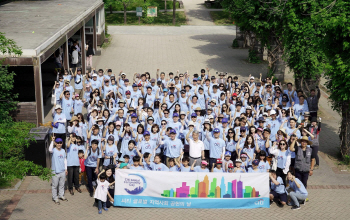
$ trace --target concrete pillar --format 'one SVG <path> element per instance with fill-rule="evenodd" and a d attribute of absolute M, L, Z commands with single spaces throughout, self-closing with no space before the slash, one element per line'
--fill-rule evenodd
<path fill-rule="evenodd" d="M 97 39 L 96 28 L 97 30 L 96 25 L 96 12 L 95 10 L 95 15 L 93 17 L 93 47 L 95 51 L 96 54 L 97 48 Z"/>
<path fill-rule="evenodd" d="M 36 108 L 37 122 L 37 126 L 44 122 L 44 115 L 43 104 L 42 85 L 41 65 L 40 57 L 33 57 L 33 62 L 34 78 L 35 92 Z"/>
<path fill-rule="evenodd" d="M 66 36 L 66 40 L 64 44 L 63 45 L 63 54 L 64 52 L 63 61 L 63 65 L 64 69 L 70 70 L 69 69 L 69 56 L 68 52 L 69 50 L 68 45 L 67 34 Z"/>
<path fill-rule="evenodd" d="M 82 43 L 81 48 L 82 48 L 81 51 L 81 60 L 82 74 L 85 74 L 86 72 L 86 50 L 85 46 L 86 44 L 85 27 L 85 22 L 84 24 L 81 28 L 80 30 L 81 38 L 81 45 Z"/>

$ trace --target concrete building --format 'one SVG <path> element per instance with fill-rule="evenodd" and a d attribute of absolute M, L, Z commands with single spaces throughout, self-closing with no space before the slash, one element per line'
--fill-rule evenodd
<path fill-rule="evenodd" d="M 88 40 L 92 43 L 94 50 L 98 52 L 98 46 L 103 43 L 105 34 L 105 28 L 104 5 L 102 0 L 48 0 L 44 1 L 19 1 L 7 2 L 0 4 L 0 30 L 8 38 L 13 40 L 22 48 L 23 54 L 19 57 L 9 57 L 5 55 L 5 59 L 3 65 L 10 65 L 10 71 L 16 72 L 14 92 L 19 94 L 19 111 L 17 115 L 17 120 L 23 120 L 32 122 L 38 125 L 44 122 L 44 115 L 47 114 L 52 107 L 49 101 L 53 85 L 56 78 L 55 68 L 52 64 L 53 55 L 59 48 L 62 50 L 63 66 L 64 69 L 70 69 L 68 41 L 70 39 L 78 40 L 84 46 Z M 85 47 L 81 45 L 81 61 L 82 73 L 86 72 L 86 54 Z"/>

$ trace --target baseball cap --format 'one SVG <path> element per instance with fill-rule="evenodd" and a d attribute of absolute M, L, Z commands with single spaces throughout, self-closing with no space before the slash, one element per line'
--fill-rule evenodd
<path fill-rule="evenodd" d="M 246 131 L 246 127 L 242 126 L 240 127 L 240 131 Z"/>
<path fill-rule="evenodd" d="M 168 92 L 168 90 L 169 89 L 165 88 L 164 87 L 163 92 Z"/>
<path fill-rule="evenodd" d="M 181 110 L 180 115 L 186 115 L 186 114 L 183 110 L 182 112 Z"/>
<path fill-rule="evenodd" d="M 218 164 L 222 164 L 222 159 L 220 158 L 216 160 L 217 165 Z"/>
<path fill-rule="evenodd" d="M 121 163 L 120 165 L 120 169 L 121 169 L 127 166 L 129 164 L 125 163 Z"/>
<path fill-rule="evenodd" d="M 125 103 L 124 99 L 121 99 L 117 102 L 120 103 Z"/>
<path fill-rule="evenodd" d="M 209 119 L 214 119 L 214 116 L 213 115 L 209 115 L 208 118 Z"/>
<path fill-rule="evenodd" d="M 131 93 L 128 89 L 126 92 L 126 95 L 130 95 Z"/>
<path fill-rule="evenodd" d="M 129 82 L 129 79 L 125 79 L 124 82 Z"/>
<path fill-rule="evenodd" d="M 276 111 L 272 109 L 270 112 L 270 115 L 272 115 L 276 114 Z"/>
<path fill-rule="evenodd" d="M 241 154 L 241 156 L 239 157 L 246 158 L 247 158 L 247 155 L 245 154 Z"/>
<path fill-rule="evenodd" d="M 252 161 L 252 164 L 256 166 L 259 165 L 259 160 L 256 159 Z"/>
<path fill-rule="evenodd" d="M 137 84 L 134 83 L 132 86 L 133 87 L 137 87 Z"/>
<path fill-rule="evenodd" d="M 198 81 L 197 78 L 193 78 L 193 81 Z"/>
<path fill-rule="evenodd" d="M 236 102 L 236 106 L 242 106 L 242 103 L 240 102 Z"/>
<path fill-rule="evenodd" d="M 228 168 L 233 168 L 234 167 L 232 163 L 229 163 Z"/>
<path fill-rule="evenodd" d="M 192 113 L 191 116 L 192 117 L 197 117 L 197 114 L 196 113 Z"/>
<path fill-rule="evenodd" d="M 254 79 L 254 76 L 251 76 L 250 79 Z"/>
<path fill-rule="evenodd" d="M 137 114 L 136 113 L 132 113 L 130 116 L 132 117 L 130 118 L 137 117 Z"/>
<path fill-rule="evenodd" d="M 155 83 L 156 80 L 153 78 L 149 81 L 152 83 Z"/>
<path fill-rule="evenodd" d="M 237 97 L 237 93 L 233 93 L 232 95 L 233 97 Z"/>
<path fill-rule="evenodd" d="M 220 130 L 217 128 L 216 128 L 212 131 L 215 133 L 220 133 Z"/>
<path fill-rule="evenodd" d="M 64 141 L 60 138 L 56 138 L 55 141 L 56 143 L 61 142 L 62 142 Z"/>
<path fill-rule="evenodd" d="M 203 161 L 202 159 L 201 164 L 203 164 L 207 166 L 209 164 L 204 160 Z"/>
<path fill-rule="evenodd" d="M 209 119 L 205 119 L 204 122 L 204 124 L 210 124 L 210 120 Z"/>
<path fill-rule="evenodd" d="M 247 110 L 251 110 L 252 109 L 251 106 L 247 106 L 246 109 Z"/>
<path fill-rule="evenodd" d="M 234 162 L 238 163 L 242 163 L 242 160 L 240 159 L 236 159 L 236 161 Z"/>
<path fill-rule="evenodd" d="M 147 118 L 147 122 L 149 120 L 153 120 L 154 122 L 154 118 L 151 116 Z"/>
<path fill-rule="evenodd" d="M 60 109 L 62 109 L 61 105 L 56 105 L 55 110 Z"/>
<path fill-rule="evenodd" d="M 192 121 L 191 120 L 188 124 L 188 126 L 194 126 L 194 122 Z"/>
<path fill-rule="evenodd" d="M 143 134 L 144 136 L 149 135 L 150 135 L 149 131 L 145 131 Z"/>
<path fill-rule="evenodd" d="M 95 72 L 93 75 L 92 73 L 92 77 L 97 77 L 98 76 Z"/>
<path fill-rule="evenodd" d="M 120 74 L 122 75 L 127 75 L 124 73 L 124 72 Z"/>
<path fill-rule="evenodd" d="M 231 156 L 231 152 L 230 151 L 226 151 L 225 154 L 225 156 Z"/>
<path fill-rule="evenodd" d="M 213 99 L 210 101 L 216 103 L 216 99 Z"/>
<path fill-rule="evenodd" d="M 186 90 L 182 89 L 184 90 L 181 90 L 181 93 L 186 93 Z"/>
<path fill-rule="evenodd" d="M 228 123 L 228 119 L 227 118 L 223 118 L 222 121 L 222 123 Z"/>
<path fill-rule="evenodd" d="M 175 129 L 171 129 L 170 132 L 170 134 L 176 134 L 176 130 Z"/>
<path fill-rule="evenodd" d="M 211 79 L 215 79 L 215 76 L 211 76 Z"/>
<path fill-rule="evenodd" d="M 173 117 L 179 117 L 179 114 L 177 113 L 173 113 Z"/>
<path fill-rule="evenodd" d="M 263 117 L 259 117 L 257 121 L 258 122 L 265 122 L 264 118 Z"/>

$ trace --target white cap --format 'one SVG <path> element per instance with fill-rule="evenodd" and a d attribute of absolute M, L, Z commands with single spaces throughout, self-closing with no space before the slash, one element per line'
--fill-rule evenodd
<path fill-rule="evenodd" d="M 55 108 L 55 110 L 60 109 L 62 109 L 61 105 L 56 105 Z"/>
<path fill-rule="evenodd" d="M 251 106 L 248 106 L 245 108 L 251 110 L 252 109 Z"/>
<path fill-rule="evenodd" d="M 235 162 L 239 162 L 242 163 L 242 160 L 240 159 L 236 159 Z"/>
<path fill-rule="evenodd" d="M 209 119 L 211 119 L 215 117 L 213 115 L 209 115 L 208 118 Z"/>
<path fill-rule="evenodd" d="M 216 103 L 217 102 L 216 99 L 212 99 L 211 102 L 215 102 Z"/>
<path fill-rule="evenodd" d="M 186 115 L 186 114 L 183 110 L 182 112 L 181 110 L 180 115 Z"/>
<path fill-rule="evenodd" d="M 188 126 L 195 126 L 193 121 L 190 121 L 188 124 Z"/>
<path fill-rule="evenodd" d="M 124 72 L 120 74 L 122 75 L 127 75 L 124 73 Z"/>
<path fill-rule="evenodd" d="M 98 76 L 95 72 L 93 75 L 92 73 L 92 77 L 97 77 Z"/>
<path fill-rule="evenodd" d="M 270 115 L 276 114 L 276 111 L 272 109 L 270 112 Z"/>
<path fill-rule="evenodd" d="M 205 119 L 204 122 L 205 123 L 210 123 L 210 120 L 209 119 Z"/>
<path fill-rule="evenodd" d="M 268 114 L 269 113 L 265 112 L 263 114 L 264 117 L 265 115 L 268 116 Z"/>
<path fill-rule="evenodd" d="M 250 79 L 254 79 L 254 76 L 251 76 Z"/>

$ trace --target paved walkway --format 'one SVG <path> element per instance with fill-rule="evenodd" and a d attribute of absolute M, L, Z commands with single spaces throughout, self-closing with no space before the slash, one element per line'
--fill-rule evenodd
<path fill-rule="evenodd" d="M 223 11 L 223 9 L 208 9 L 204 7 L 203 10 L 201 7 L 201 10 L 206 11 Z M 112 13 L 124 13 L 124 11 L 112 11 Z M 185 11 L 185 9 L 176 9 L 177 12 L 181 12 Z M 166 13 L 167 12 L 171 13 L 173 12 L 172 9 L 167 9 Z M 136 11 L 128 11 L 125 13 L 136 13 Z M 165 12 L 165 10 L 159 10 L 159 12 Z M 110 14 L 110 11 L 106 11 L 107 14 Z"/>
<path fill-rule="evenodd" d="M 183 0 L 184 7 L 186 15 L 189 25 L 204 26 L 211 26 L 215 25 L 212 20 L 209 10 L 207 10 L 204 4 L 204 0 Z"/>

